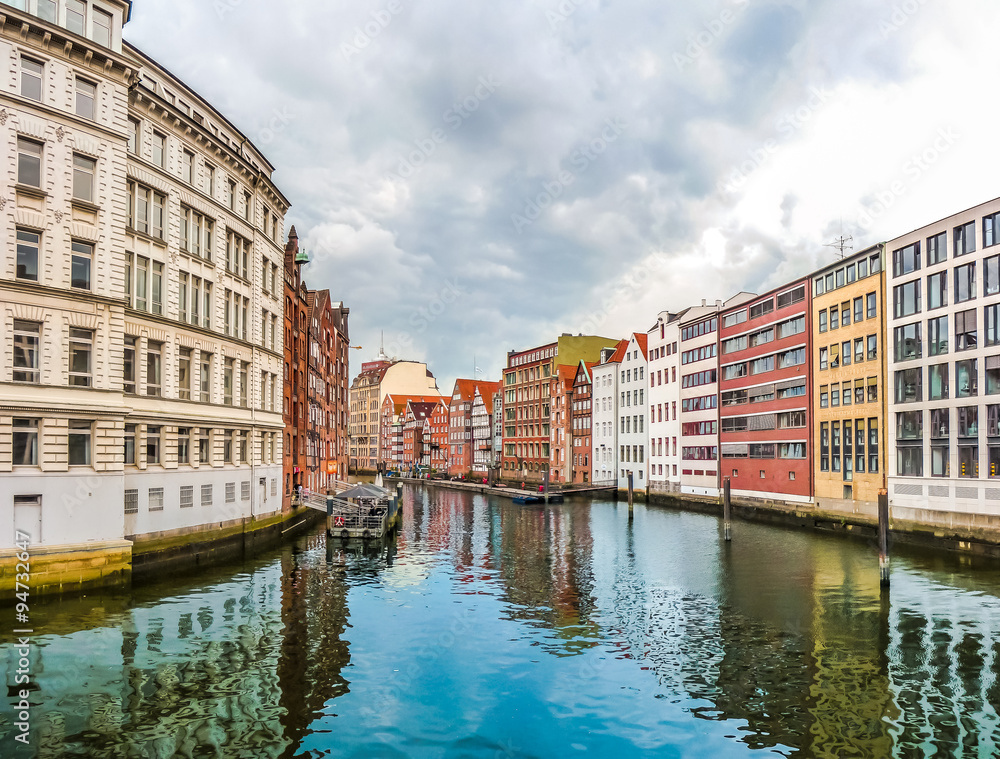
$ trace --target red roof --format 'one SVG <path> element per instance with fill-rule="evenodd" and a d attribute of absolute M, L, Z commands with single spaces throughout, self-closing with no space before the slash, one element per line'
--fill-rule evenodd
<path fill-rule="evenodd" d="M 614 353 L 608 361 L 607 363 L 619 363 L 623 360 L 630 341 L 627 339 L 622 339 L 619 343 Z"/>
<path fill-rule="evenodd" d="M 644 358 L 648 358 L 648 351 L 647 347 L 648 343 L 648 337 L 647 333 L 638 333 L 638 332 L 633 335 L 641 350 Z"/>
<path fill-rule="evenodd" d="M 474 399 L 477 388 L 484 401 L 500 388 L 500 383 L 495 381 L 484 381 L 469 379 L 457 379 L 451 399 L 455 400 L 454 396 L 458 395 L 461 400 L 470 401 Z"/>

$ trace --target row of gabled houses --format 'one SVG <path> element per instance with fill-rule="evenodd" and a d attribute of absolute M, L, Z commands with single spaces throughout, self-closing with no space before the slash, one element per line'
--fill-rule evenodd
<path fill-rule="evenodd" d="M 441 399 L 440 424 L 417 420 L 418 411 L 399 406 L 403 459 L 393 461 L 520 482 L 597 483 L 626 488 L 630 476 L 635 489 L 691 497 L 718 497 L 726 480 L 737 498 L 802 506 L 811 505 L 852 513 L 873 511 L 880 491 L 887 491 L 897 519 L 975 529 L 1000 524 L 1000 200 L 991 201 L 831 262 L 764 293 L 740 292 L 726 299 L 665 309 L 644 329 L 622 338 L 564 334 L 548 344 L 509 353 L 500 384 L 459 380 L 452 398 Z M 406 442 L 408 419 L 412 426 L 412 448 Z M 487 435 L 491 397 L 493 432 Z"/>

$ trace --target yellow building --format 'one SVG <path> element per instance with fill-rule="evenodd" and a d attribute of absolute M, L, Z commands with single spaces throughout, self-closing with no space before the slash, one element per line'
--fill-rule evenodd
<path fill-rule="evenodd" d="M 814 373 L 815 499 L 818 507 L 842 511 L 876 513 L 878 491 L 885 487 L 886 432 L 885 427 L 885 378 L 884 245 L 878 245 L 838 261 L 813 274 L 812 320 Z"/>

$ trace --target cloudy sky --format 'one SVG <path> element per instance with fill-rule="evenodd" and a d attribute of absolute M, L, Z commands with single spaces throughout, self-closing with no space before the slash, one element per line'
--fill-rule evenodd
<path fill-rule="evenodd" d="M 352 375 L 377 353 L 381 330 L 390 355 L 427 361 L 447 393 L 456 376 L 471 377 L 475 360 L 488 378 L 498 379 L 508 351 L 546 342 L 564 331 L 618 336 L 650 327 L 659 311 L 777 286 L 830 260 L 842 228 L 858 250 L 1000 195 L 996 177 L 998 102 L 989 83 L 1000 69 L 997 3 L 984 0 L 727 0 L 706 2 L 649 0 L 136 0 L 126 37 L 200 92 L 249 136 L 278 168 L 274 179 L 295 205 L 287 218 L 313 256 L 305 274 L 310 287 L 328 288 L 351 309 Z"/>

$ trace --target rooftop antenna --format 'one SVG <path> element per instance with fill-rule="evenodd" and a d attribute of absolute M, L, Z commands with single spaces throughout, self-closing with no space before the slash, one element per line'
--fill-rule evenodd
<path fill-rule="evenodd" d="M 839 257 L 842 261 L 846 255 L 845 251 L 854 249 L 852 244 L 848 244 L 853 242 L 853 236 L 843 236 L 843 224 L 841 218 L 841 234 L 839 238 L 832 243 L 823 245 L 826 247 L 831 247 L 839 249 Z"/>

